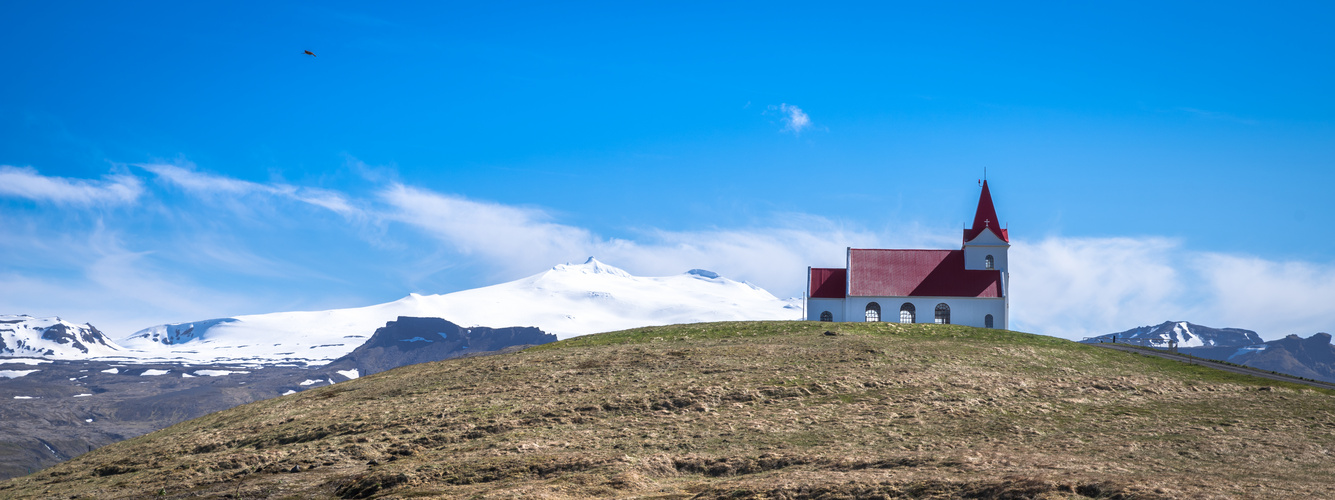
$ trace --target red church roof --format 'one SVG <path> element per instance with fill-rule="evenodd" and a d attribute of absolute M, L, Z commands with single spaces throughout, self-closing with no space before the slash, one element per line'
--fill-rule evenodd
<path fill-rule="evenodd" d="M 970 242 L 985 230 L 990 230 L 1001 239 L 1008 242 L 1008 231 L 1001 227 L 987 183 L 984 179 L 980 197 L 972 227 L 964 230 L 964 242 Z"/>
<path fill-rule="evenodd" d="M 847 271 L 842 268 L 810 268 L 808 298 L 845 298 Z"/>
<path fill-rule="evenodd" d="M 848 296 L 926 296 L 994 298 L 1003 296 L 1001 271 L 997 270 L 966 270 L 963 250 L 911 250 L 849 249 L 848 262 Z"/>

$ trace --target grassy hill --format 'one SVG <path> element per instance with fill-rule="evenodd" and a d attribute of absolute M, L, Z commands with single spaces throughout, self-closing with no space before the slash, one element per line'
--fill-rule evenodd
<path fill-rule="evenodd" d="M 414 365 L 290 396 L 245 405 L 102 448 L 35 474 L 0 483 L 0 497 L 104 498 L 513 497 L 548 498 L 839 498 L 843 497 L 988 498 L 1335 497 L 1329 474 L 1335 442 L 1335 399 L 1331 393 L 1035 335 L 948 325 L 842 324 L 799 322 L 742 322 L 654 327 L 575 338 L 511 354 Z"/>

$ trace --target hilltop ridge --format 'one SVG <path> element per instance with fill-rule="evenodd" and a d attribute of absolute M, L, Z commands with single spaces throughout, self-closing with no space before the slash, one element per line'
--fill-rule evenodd
<path fill-rule="evenodd" d="M 100 449 L 32 475 L 0 483 L 0 496 L 91 495 L 103 498 L 281 496 L 348 498 L 493 495 L 562 498 L 789 498 L 856 497 L 1172 498 L 1218 496 L 1282 497 L 1329 496 L 1327 452 L 1335 443 L 1331 393 L 1035 335 L 948 325 L 870 323 L 726 322 L 652 327 L 572 338 L 511 354 L 414 365 L 224 411 Z"/>

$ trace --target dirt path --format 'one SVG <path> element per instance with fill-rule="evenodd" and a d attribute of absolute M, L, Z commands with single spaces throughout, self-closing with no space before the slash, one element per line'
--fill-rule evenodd
<path fill-rule="evenodd" d="M 1253 368 L 1238 366 L 1215 362 L 1201 358 L 1197 358 L 1143 347 L 1120 344 L 1102 343 L 1093 345 L 1128 352 L 1164 358 L 1246 375 L 1250 375 L 1273 380 L 1307 385 L 1319 388 L 1335 390 L 1335 384 L 1299 378 L 1283 374 L 1274 373 Z"/>

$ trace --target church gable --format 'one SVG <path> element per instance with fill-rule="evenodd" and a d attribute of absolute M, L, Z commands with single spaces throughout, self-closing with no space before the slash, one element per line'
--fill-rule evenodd
<path fill-rule="evenodd" d="M 809 268 L 809 285 L 808 298 L 845 298 L 847 276 L 846 269 L 840 268 Z"/>

